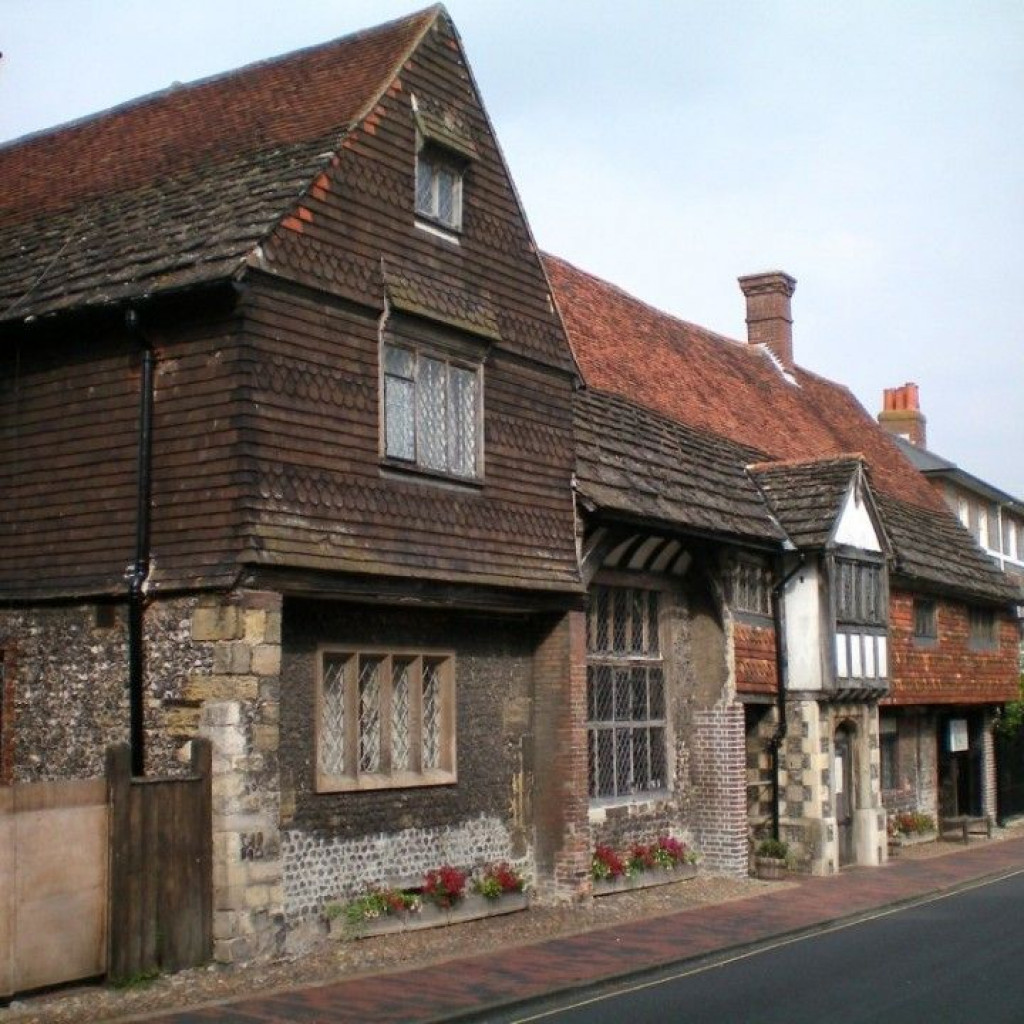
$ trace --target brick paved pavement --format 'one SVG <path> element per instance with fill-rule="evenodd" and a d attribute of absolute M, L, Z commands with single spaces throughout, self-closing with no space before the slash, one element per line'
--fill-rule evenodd
<path fill-rule="evenodd" d="M 996 843 L 976 843 L 952 855 L 917 860 L 899 859 L 881 868 L 851 869 L 827 878 L 800 878 L 797 884 L 731 903 L 712 905 L 510 949 L 501 954 L 462 958 L 419 968 L 353 978 L 323 985 L 251 997 L 186 1011 L 132 1018 L 169 1024 L 265 1024 L 271 1022 L 320 1022 L 326 1024 L 445 1021 L 493 1007 L 744 947 L 829 924 L 968 884 L 973 880 L 1024 869 L 1023 837 Z"/>

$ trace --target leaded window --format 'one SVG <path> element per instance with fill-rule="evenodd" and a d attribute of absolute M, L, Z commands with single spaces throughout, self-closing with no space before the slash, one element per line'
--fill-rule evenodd
<path fill-rule="evenodd" d="M 735 611 L 762 616 L 771 616 L 771 589 L 772 581 L 770 569 L 763 564 L 752 560 L 741 559 L 734 563 L 731 574 L 731 604 Z"/>
<path fill-rule="evenodd" d="M 416 187 L 415 208 L 417 214 L 450 229 L 457 231 L 462 227 L 462 168 L 457 160 L 438 147 L 424 146 L 417 155 L 416 168 Z"/>
<path fill-rule="evenodd" d="M 480 462 L 480 370 L 440 355 L 386 342 L 383 346 L 384 390 L 384 450 L 387 457 L 422 469 L 465 478 L 478 477 Z"/>
<path fill-rule="evenodd" d="M 587 619 L 588 774 L 590 799 L 622 798 L 667 790 L 666 728 L 667 718 L 664 668 L 659 633 L 660 593 L 642 588 L 597 586 L 594 590 Z"/>
<path fill-rule="evenodd" d="M 836 604 L 837 620 L 842 623 L 876 626 L 884 626 L 887 621 L 884 582 L 884 568 L 883 564 L 849 559 L 836 559 Z"/>
<path fill-rule="evenodd" d="M 454 664 L 453 656 L 402 652 L 369 652 L 327 648 L 320 651 L 317 702 L 317 774 L 319 790 L 332 790 L 437 784 L 455 781 Z"/>

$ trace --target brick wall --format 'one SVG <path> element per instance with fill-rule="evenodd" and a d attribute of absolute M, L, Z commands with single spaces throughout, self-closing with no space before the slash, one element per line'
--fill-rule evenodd
<path fill-rule="evenodd" d="M 586 651 L 585 618 L 582 612 L 571 612 L 547 623 L 533 656 L 535 708 L 531 763 L 538 893 L 542 900 L 581 896 L 589 887 L 591 836 L 588 817 L 586 706 Z"/>
<path fill-rule="evenodd" d="M 930 704 L 964 704 L 1011 701 L 1017 698 L 1019 685 L 1018 662 L 1019 633 L 1016 624 L 1006 616 L 998 619 L 999 647 L 990 651 L 973 650 L 969 642 L 969 613 L 967 605 L 945 600 L 937 600 L 938 641 L 930 646 L 913 638 L 913 595 L 905 591 L 893 590 L 890 601 L 891 695 L 884 703 L 898 705 L 921 703 Z"/>

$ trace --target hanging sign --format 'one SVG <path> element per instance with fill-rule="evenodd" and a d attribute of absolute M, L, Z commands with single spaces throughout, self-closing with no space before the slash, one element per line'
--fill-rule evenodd
<path fill-rule="evenodd" d="M 966 719 L 951 719 L 949 722 L 949 752 L 960 752 L 969 750 L 968 728 Z"/>

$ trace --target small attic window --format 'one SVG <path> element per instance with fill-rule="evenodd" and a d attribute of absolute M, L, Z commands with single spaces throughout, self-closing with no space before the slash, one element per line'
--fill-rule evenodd
<path fill-rule="evenodd" d="M 463 164 L 451 157 L 440 147 L 427 144 L 422 147 L 417 155 L 416 170 L 416 189 L 415 210 L 419 216 L 454 231 L 460 231 L 462 223 Z"/>
<path fill-rule="evenodd" d="M 471 131 L 457 112 L 429 98 L 412 96 L 412 106 L 417 138 L 415 211 L 417 215 L 429 224 L 453 233 L 462 229 L 463 188 L 466 169 L 478 155 Z"/>

